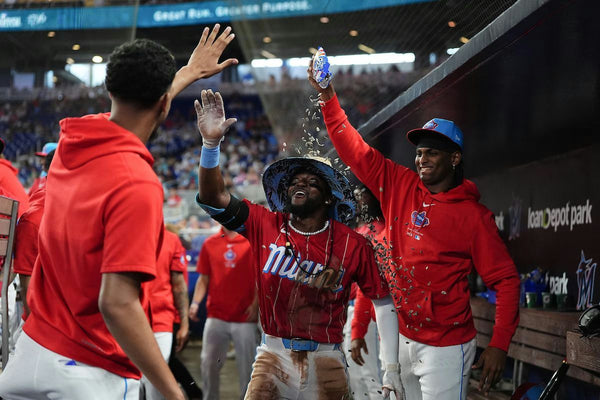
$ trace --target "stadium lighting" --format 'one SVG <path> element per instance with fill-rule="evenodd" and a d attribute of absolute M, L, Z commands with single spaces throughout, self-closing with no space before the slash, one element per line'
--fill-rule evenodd
<path fill-rule="evenodd" d="M 51 38 L 55 37 L 55 33 L 56 35 L 55 31 L 49 31 L 47 34 L 48 37 Z"/>
<path fill-rule="evenodd" d="M 300 57 L 298 58 L 291 58 L 287 60 L 287 62 L 288 66 L 293 67 L 307 67 L 311 59 L 310 57 Z"/>
<path fill-rule="evenodd" d="M 283 64 L 283 60 L 279 58 L 270 58 L 266 59 L 255 59 L 251 61 L 251 66 L 254 68 L 277 68 L 282 66 Z"/>
<path fill-rule="evenodd" d="M 469 39 L 463 36 L 459 39 L 463 44 L 467 44 L 465 43 L 469 42 Z"/>
<path fill-rule="evenodd" d="M 80 46 L 79 44 L 75 44 L 72 46 L 72 50 L 76 51 L 80 50 Z"/>
<path fill-rule="evenodd" d="M 261 50 L 260 54 L 264 57 L 268 59 L 273 59 L 277 58 L 274 54 L 266 50 Z"/>
<path fill-rule="evenodd" d="M 263 42 L 267 44 L 272 42 L 272 41 L 271 37 L 267 36 L 266 35 L 263 39 Z"/>
<path fill-rule="evenodd" d="M 451 29 L 452 28 L 456 27 L 456 23 L 453 21 L 448 21 L 448 25 Z"/>
<path fill-rule="evenodd" d="M 92 62 L 98 64 L 102 62 L 103 60 L 102 56 L 96 55 L 92 57 Z"/>
<path fill-rule="evenodd" d="M 349 33 L 350 36 L 354 37 L 358 36 L 358 31 L 356 30 L 350 30 Z"/>
<path fill-rule="evenodd" d="M 456 53 L 457 52 L 459 48 L 450 48 L 446 50 L 446 51 L 448 55 L 452 55 Z"/>
<path fill-rule="evenodd" d="M 377 52 L 372 48 L 368 46 L 363 44 L 359 44 L 358 47 L 358 49 L 364 52 L 369 54 L 373 54 Z"/>
<path fill-rule="evenodd" d="M 69 64 L 74 64 L 74 62 L 75 62 L 73 58 L 69 57 L 66 59 L 66 63 Z"/>
<path fill-rule="evenodd" d="M 329 18 L 325 16 L 324 16 L 320 18 L 320 22 L 324 24 L 328 23 L 329 22 Z"/>
<path fill-rule="evenodd" d="M 331 65 L 355 65 L 378 64 L 386 64 L 409 63 L 416 61 L 414 53 L 377 53 L 375 54 L 362 54 L 352 55 L 332 56 L 328 57 L 329 61 Z"/>

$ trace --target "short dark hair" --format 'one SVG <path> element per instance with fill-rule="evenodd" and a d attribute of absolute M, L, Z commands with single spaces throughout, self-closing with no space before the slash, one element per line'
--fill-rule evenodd
<path fill-rule="evenodd" d="M 174 78 L 176 71 L 176 63 L 171 53 L 163 46 L 153 41 L 145 39 L 138 39 L 123 44 L 114 49 L 108 62 L 105 82 L 106 88 L 110 94 L 120 100 L 133 103 L 144 108 L 148 108 L 155 104 L 169 88 Z"/>

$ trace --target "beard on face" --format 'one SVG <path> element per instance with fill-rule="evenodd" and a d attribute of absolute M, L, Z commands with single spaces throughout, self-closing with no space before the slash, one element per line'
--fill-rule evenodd
<path fill-rule="evenodd" d="M 286 208 L 289 212 L 295 216 L 302 218 L 306 218 L 312 214 L 317 210 L 324 206 L 315 199 L 310 198 L 306 198 L 305 202 L 301 204 L 292 204 L 290 196 L 287 198 L 286 204 Z"/>

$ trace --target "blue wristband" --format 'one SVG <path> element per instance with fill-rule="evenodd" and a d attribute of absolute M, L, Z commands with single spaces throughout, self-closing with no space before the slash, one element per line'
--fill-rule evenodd
<path fill-rule="evenodd" d="M 219 145 L 213 148 L 207 148 L 203 146 L 201 149 L 200 166 L 204 168 L 209 169 L 216 168 L 219 164 L 220 147 Z"/>

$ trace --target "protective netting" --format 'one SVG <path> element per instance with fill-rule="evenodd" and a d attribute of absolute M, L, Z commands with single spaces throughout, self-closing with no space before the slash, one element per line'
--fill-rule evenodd
<path fill-rule="evenodd" d="M 259 20 L 241 19 L 232 23 L 247 61 L 255 60 L 250 70 L 252 83 L 258 92 L 270 121 L 283 146 L 284 152 L 295 155 L 311 152 L 323 153 L 328 147 L 326 136 L 315 102 L 315 92 L 306 81 L 306 68 L 311 53 L 321 45 L 329 56 L 358 55 L 368 56 L 372 59 L 353 58 L 331 66 L 336 90 L 351 123 L 357 127 L 381 110 L 415 82 L 440 64 L 515 2 L 515 0 L 464 1 L 458 0 L 414 2 L 410 1 L 387 2 L 401 5 L 342 12 L 328 12 L 339 8 L 339 2 L 332 0 L 321 3 L 320 13 L 313 9 L 311 16 Z M 240 1 L 229 1 L 232 6 L 239 5 Z"/>

